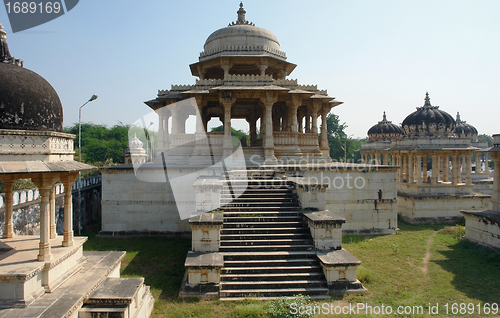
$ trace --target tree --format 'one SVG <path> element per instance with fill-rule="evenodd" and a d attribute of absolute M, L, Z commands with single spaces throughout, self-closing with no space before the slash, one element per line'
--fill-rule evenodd
<path fill-rule="evenodd" d="M 488 147 L 492 147 L 493 145 L 493 138 L 491 136 L 484 134 L 480 134 L 482 135 L 478 135 L 478 141 L 481 142 L 486 142 L 488 143 Z"/>
<path fill-rule="evenodd" d="M 327 129 L 328 139 L 330 150 L 330 155 L 333 160 L 344 161 L 344 157 L 346 156 L 348 161 L 352 161 L 357 162 L 361 158 L 360 154 L 358 150 L 361 148 L 361 144 L 367 141 L 366 139 L 353 139 L 345 134 L 345 129 L 348 127 L 346 123 L 340 123 L 338 115 L 331 113 L 327 115 Z M 346 146 L 347 151 L 343 150 Z"/>
<path fill-rule="evenodd" d="M 248 145 L 249 136 L 244 131 L 240 130 L 235 130 L 235 129 L 231 127 L 231 135 L 235 137 L 239 140 L 240 140 L 244 137 Z M 224 131 L 223 126 L 224 125 L 220 125 L 211 129 L 211 132 L 222 132 Z"/>

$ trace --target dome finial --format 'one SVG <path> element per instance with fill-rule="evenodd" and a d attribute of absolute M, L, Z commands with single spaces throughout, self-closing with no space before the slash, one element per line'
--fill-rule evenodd
<path fill-rule="evenodd" d="M 428 107 L 432 106 L 430 102 L 430 99 L 429 94 L 430 93 L 426 92 L 426 96 L 424 100 L 425 100 L 424 106 L 428 106 Z"/>
<path fill-rule="evenodd" d="M 460 115 L 458 111 L 456 117 L 456 123 L 460 123 L 461 121 Z"/>
<path fill-rule="evenodd" d="M 246 12 L 243 7 L 243 3 L 241 1 L 240 3 L 240 7 L 238 11 L 237 10 L 238 17 L 237 24 L 247 24 L 247 22 L 245 16 Z"/>
<path fill-rule="evenodd" d="M 3 26 L 0 22 L 0 62 L 7 61 L 11 59 L 12 57 L 9 51 L 7 43 L 6 31 L 3 28 Z"/>
<path fill-rule="evenodd" d="M 383 113 L 383 121 L 387 121 L 386 114 L 385 110 Z"/>

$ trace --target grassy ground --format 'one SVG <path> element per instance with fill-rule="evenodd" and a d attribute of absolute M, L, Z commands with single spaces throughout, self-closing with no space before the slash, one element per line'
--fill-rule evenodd
<path fill-rule="evenodd" d="M 428 225 L 411 225 L 402 223 L 397 234 L 381 236 L 347 236 L 343 238 L 343 247 L 363 262 L 357 273 L 369 292 L 362 295 L 336 295 L 325 305 L 321 302 L 315 305 L 326 307 L 316 317 L 331 316 L 329 304 L 340 306 L 367 304 L 371 306 L 392 306 L 393 312 L 391 316 L 402 317 L 447 316 L 474 317 L 483 317 L 484 313 L 478 314 L 478 303 L 482 310 L 485 303 L 500 303 L 500 253 L 460 240 L 460 228 Z M 127 255 L 122 264 L 122 277 L 144 276 L 147 284 L 151 286 L 153 295 L 156 299 L 153 317 L 266 317 L 265 312 L 270 303 L 255 301 L 232 302 L 189 300 L 180 300 L 177 296 L 184 272 L 183 266 L 187 252 L 191 245 L 190 239 L 180 238 L 149 237 L 120 239 L 96 238 L 96 228 L 88 230 L 89 241 L 84 246 L 85 250 L 126 250 Z M 399 306 L 410 306 L 408 310 L 415 306 L 422 306 L 424 314 L 394 314 Z M 466 315 L 460 314 L 460 303 L 473 305 L 461 311 Z M 436 303 L 438 307 L 438 315 L 430 315 L 428 310 L 435 310 Z M 458 303 L 457 315 L 452 314 L 453 303 Z M 370 317 L 362 309 L 356 317 Z M 448 314 L 446 314 L 446 304 L 448 304 Z"/>

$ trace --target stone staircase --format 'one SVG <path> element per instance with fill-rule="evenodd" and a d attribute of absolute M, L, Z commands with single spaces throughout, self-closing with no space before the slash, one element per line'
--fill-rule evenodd
<path fill-rule="evenodd" d="M 224 264 L 220 276 L 220 300 L 232 300 L 245 297 L 262 298 L 302 295 L 308 295 L 314 298 L 329 298 L 329 289 L 319 261 L 316 255 L 313 241 L 308 227 L 303 220 L 300 204 L 292 183 L 280 177 L 273 170 L 250 170 L 242 172 L 232 172 L 230 185 L 225 185 L 221 192 L 221 208 L 223 212 L 223 221 L 220 238 L 220 251 L 224 256 Z M 236 199 L 234 193 L 240 194 Z"/>

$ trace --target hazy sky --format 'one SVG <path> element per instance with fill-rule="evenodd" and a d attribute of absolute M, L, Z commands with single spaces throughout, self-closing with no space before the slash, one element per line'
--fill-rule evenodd
<path fill-rule="evenodd" d="M 462 118 L 477 128 L 480 133 L 492 134 L 499 133 L 500 110 L 497 94 L 500 82 L 500 1 L 382 1 L 268 1 L 246 0 L 244 4 L 247 20 L 274 33 L 280 41 L 281 50 L 287 52 L 288 61 L 299 65 L 288 78 L 298 79 L 299 84 L 317 84 L 319 89 L 328 89 L 328 94 L 345 103 L 331 110 L 349 125 L 347 132 L 355 137 L 365 137 L 368 129 L 382 119 L 382 114 L 385 110 L 389 119 L 398 124 L 418 106 L 423 106 L 425 91 L 429 92 L 432 103 L 454 116 L 458 110 Z M 75 8 L 61 17 L 35 28 L 12 34 L 5 8 L 0 8 L 0 21 L 4 26 L 12 55 L 23 60 L 25 67 L 36 72 L 49 81 L 59 94 L 64 107 L 64 125 L 68 126 L 78 121 L 78 108 L 94 93 L 100 97 L 83 109 L 82 121 L 112 126 L 120 122 L 132 123 L 151 111 L 143 102 L 156 97 L 157 89 L 170 89 L 171 84 L 195 84 L 188 65 L 197 61 L 206 39 L 214 31 L 236 20 L 239 1 L 190 1 L 82 0 Z"/>

